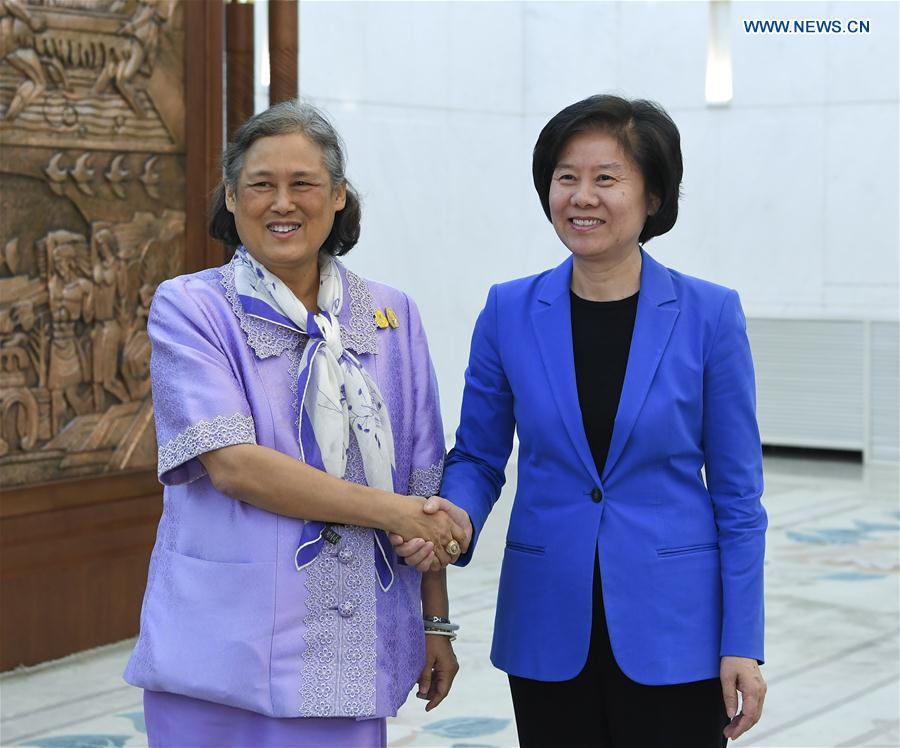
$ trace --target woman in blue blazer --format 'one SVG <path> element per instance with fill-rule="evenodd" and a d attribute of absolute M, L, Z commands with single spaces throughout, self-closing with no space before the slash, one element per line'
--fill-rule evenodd
<path fill-rule="evenodd" d="M 458 565 L 468 564 L 484 523 L 501 490 L 515 430 L 519 438 L 518 481 L 502 567 L 491 659 L 509 675 L 521 746 L 713 747 L 748 730 L 760 717 L 766 687 L 757 665 L 763 661 L 763 564 L 766 515 L 760 501 L 763 486 L 753 367 L 737 292 L 666 268 L 640 246 L 675 225 L 682 167 L 679 130 L 658 104 L 597 95 L 564 109 L 545 126 L 534 149 L 532 174 L 544 210 L 571 256 L 555 269 L 492 287 L 474 330 L 456 445 L 447 458 L 440 497 L 427 502 L 426 511 L 447 510 L 474 532 L 462 540 Z M 411 563 L 430 563 L 428 548 L 412 541 L 398 547 Z"/>

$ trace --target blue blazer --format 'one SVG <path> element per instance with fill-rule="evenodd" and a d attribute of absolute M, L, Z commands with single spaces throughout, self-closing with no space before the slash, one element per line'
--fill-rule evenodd
<path fill-rule="evenodd" d="M 755 377 L 738 293 L 666 268 L 642 251 L 641 286 L 629 359 L 605 468 L 598 476 L 584 431 L 575 378 L 570 311 L 571 257 L 553 270 L 492 287 L 474 330 L 456 444 L 448 457 L 440 493 L 468 511 L 475 531 L 471 548 L 457 563 L 467 565 L 487 516 L 500 493 L 515 429 L 519 439 L 518 483 L 503 557 L 491 658 L 495 666 L 517 676 L 554 682 L 575 677 L 586 663 L 592 622 L 592 588 L 595 554 L 599 554 L 605 610 L 612 648 L 619 666 L 632 680 L 652 686 L 718 677 L 720 656 L 733 655 L 763 660 L 763 569 L 766 516 L 760 500 L 763 489 L 761 447 L 755 415 Z"/>

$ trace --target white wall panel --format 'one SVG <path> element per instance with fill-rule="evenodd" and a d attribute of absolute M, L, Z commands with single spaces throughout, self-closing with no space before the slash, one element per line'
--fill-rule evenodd
<path fill-rule="evenodd" d="M 375 30 L 368 21 L 369 2 L 348 2 L 335 3 L 301 2 L 298 6 L 300 33 L 299 66 L 299 88 L 302 95 L 312 94 L 332 101 L 355 102 L 369 99 L 373 93 L 368 86 L 369 74 L 368 64 L 369 38 Z M 257 47 L 260 43 L 259 36 L 260 27 L 257 23 Z"/>
<path fill-rule="evenodd" d="M 824 119 L 827 130 L 823 159 L 825 171 L 824 231 L 825 284 L 842 285 L 853 287 L 860 302 L 870 304 L 865 286 L 897 286 L 898 270 L 898 201 L 900 197 L 900 175 L 898 171 L 898 140 L 896 128 L 892 133 L 890 127 L 879 127 L 876 123 L 896 122 L 897 103 L 836 104 L 827 108 Z M 884 251 L 891 246 L 895 251 Z"/>
<path fill-rule="evenodd" d="M 705 71 L 706 67 L 709 11 L 706 3 L 694 2 L 672 3 L 668 2 L 630 3 L 618 3 L 620 36 L 617 60 L 617 87 L 627 96 L 634 98 L 645 98 L 662 102 L 670 110 L 705 106 Z M 640 34 L 630 31 L 640 29 Z"/>
<path fill-rule="evenodd" d="M 731 245 L 732 240 L 730 236 L 723 242 L 715 216 L 719 210 L 719 198 L 724 188 L 721 182 L 725 177 L 720 156 L 723 133 L 722 121 L 730 117 L 728 109 L 708 110 L 704 108 L 687 110 L 674 113 L 681 135 L 684 171 L 678 219 L 672 230 L 661 237 L 650 241 L 646 247 L 658 260 L 689 274 L 713 279 L 715 257 L 723 256 L 730 257 L 735 250 Z"/>
<path fill-rule="evenodd" d="M 827 94 L 826 59 L 829 52 L 829 40 L 823 34 L 747 33 L 744 29 L 744 21 L 784 19 L 827 19 L 832 17 L 830 3 L 816 2 L 735 2 L 731 4 L 732 20 L 732 53 L 734 77 L 734 108 L 797 106 L 825 103 Z"/>
<path fill-rule="evenodd" d="M 777 308 L 796 304 L 817 305 L 821 300 L 824 234 L 822 211 L 825 198 L 824 175 L 825 126 L 820 114 L 810 107 L 720 112 L 718 119 L 720 134 L 718 189 L 713 202 L 707 206 L 709 221 L 713 222 L 716 246 L 709 247 L 707 277 L 742 291 L 751 312 L 758 303 Z"/>
<path fill-rule="evenodd" d="M 621 45 L 620 5 L 615 3 L 532 2 L 525 5 L 525 48 L 524 109 L 527 114 L 540 114 L 545 121 L 563 107 L 595 93 L 616 90 L 622 86 L 618 74 Z"/>
<path fill-rule="evenodd" d="M 451 7 L 446 3 L 386 3 L 368 4 L 366 33 L 367 101 L 398 106 L 446 108 L 451 66 L 449 25 Z"/>
<path fill-rule="evenodd" d="M 510 2 L 487 2 L 475 15 L 466 3 L 454 3 L 450 6 L 448 34 L 449 39 L 450 71 L 446 98 L 450 107 L 456 110 L 521 114 L 525 67 L 524 18 L 522 4 Z"/>
<path fill-rule="evenodd" d="M 829 3 L 830 15 L 845 20 L 869 20 L 869 33 L 836 35 L 828 39 L 826 62 L 826 99 L 829 103 L 840 102 L 896 102 L 898 91 L 899 54 L 897 40 L 900 4 L 893 2 L 852 2 Z M 865 65 L 861 65 L 862 47 L 865 51 Z"/>

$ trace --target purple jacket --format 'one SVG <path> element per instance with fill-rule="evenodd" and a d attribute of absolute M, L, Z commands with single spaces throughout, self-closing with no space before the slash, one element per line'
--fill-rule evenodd
<path fill-rule="evenodd" d="M 304 522 L 265 511 L 217 492 L 197 457 L 210 450 L 241 443 L 259 444 L 298 458 L 297 371 L 306 336 L 244 314 L 234 287 L 233 270 L 230 265 L 168 280 L 157 289 L 147 325 L 152 344 L 153 401 L 159 449 L 158 470 L 164 489 L 164 508 L 152 557 L 141 617 L 140 636 L 125 672 L 126 681 L 141 688 L 180 694 L 279 717 L 381 717 L 397 713 L 425 662 L 419 575 L 413 568 L 395 565 L 395 580 L 388 592 L 381 591 L 375 574 L 372 529 L 348 526 L 337 528 L 342 538 L 302 571 L 295 570 L 294 557 Z M 436 382 L 418 310 L 403 292 L 362 279 L 339 264 L 346 299 L 340 316 L 345 347 L 354 352 L 381 389 L 389 410 L 394 438 L 397 492 L 428 496 L 438 491 L 443 467 L 444 441 Z M 373 311 L 391 306 L 401 321 L 399 328 L 378 329 L 373 320 Z M 352 438 L 346 479 L 365 483 L 359 451 Z"/>

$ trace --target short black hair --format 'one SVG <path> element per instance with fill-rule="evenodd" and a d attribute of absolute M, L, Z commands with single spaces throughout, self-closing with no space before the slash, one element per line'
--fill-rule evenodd
<path fill-rule="evenodd" d="M 679 130 L 671 118 L 659 104 L 644 99 L 629 100 L 615 95 L 594 95 L 564 108 L 547 123 L 539 135 L 533 151 L 533 180 L 546 216 L 550 219 L 549 194 L 552 177 L 562 151 L 573 135 L 594 130 L 608 133 L 617 138 L 623 149 L 641 171 L 648 196 L 655 196 L 659 202 L 658 210 L 647 219 L 638 240 L 643 243 L 670 230 L 676 222 L 683 169 Z"/>

